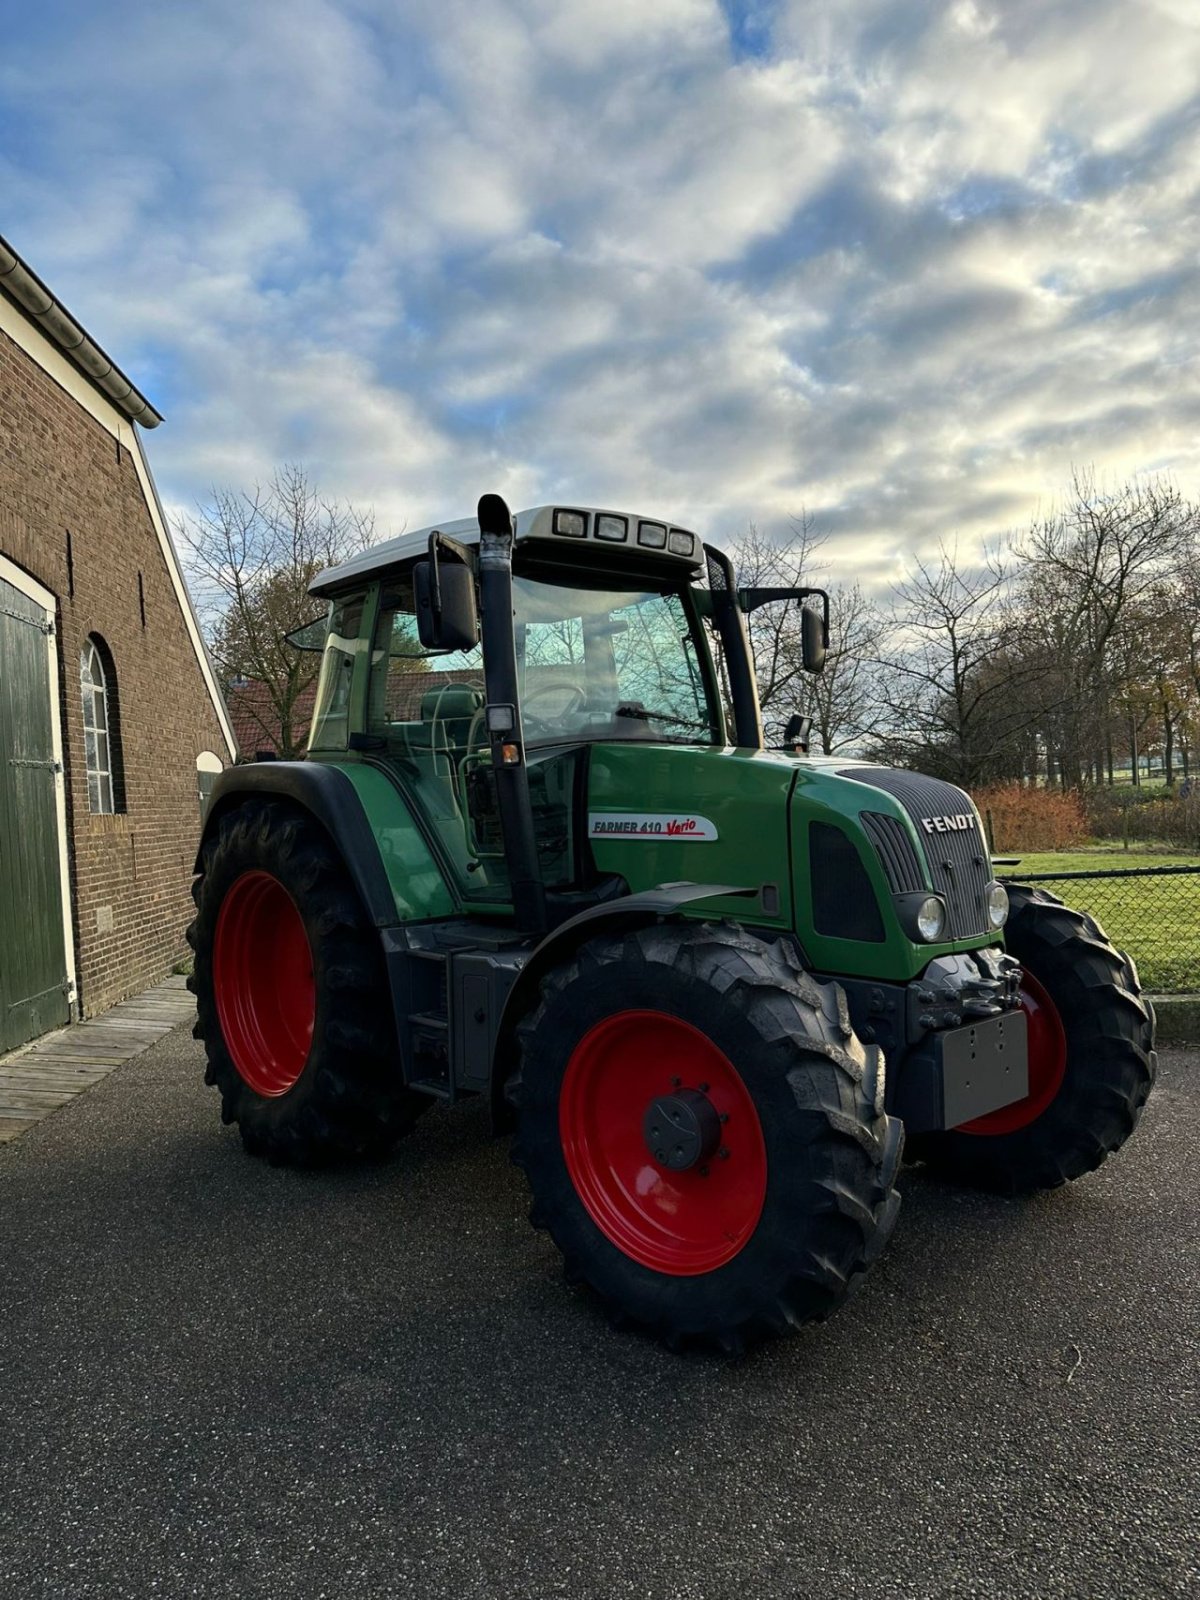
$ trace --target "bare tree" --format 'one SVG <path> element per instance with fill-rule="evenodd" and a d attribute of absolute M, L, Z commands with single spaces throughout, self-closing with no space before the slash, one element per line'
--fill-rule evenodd
<path fill-rule="evenodd" d="M 827 564 L 821 557 L 828 538 L 817 534 L 806 512 L 792 519 L 792 537 L 780 543 L 765 537 L 753 523 L 730 550 L 740 588 L 828 586 L 831 604 L 830 647 L 824 672 L 816 676 L 804 670 L 800 613 L 794 602 L 763 605 L 748 616 L 748 628 L 758 681 L 767 744 L 779 743 L 789 716 L 797 712 L 812 716 L 815 742 L 824 754 L 836 753 L 876 731 L 879 701 L 872 678 L 882 624 L 878 608 L 857 586 L 822 585 Z"/>
<path fill-rule="evenodd" d="M 1099 772 L 1098 751 L 1107 738 L 1120 689 L 1114 678 L 1121 624 L 1144 606 L 1166 575 L 1179 571 L 1194 546 L 1198 514 L 1172 484 L 1158 480 L 1129 482 L 1113 490 L 1099 489 L 1092 473 L 1075 473 L 1070 499 L 1034 524 L 1016 550 L 1021 563 L 1020 606 L 1027 635 L 1037 641 L 1046 670 L 1056 679 L 1056 709 L 1045 718 L 1045 740 L 1063 787 L 1076 787 Z M 1145 669 L 1154 671 L 1147 656 Z"/>
<path fill-rule="evenodd" d="M 374 514 L 343 502 L 324 500 L 301 466 L 285 464 L 266 486 L 247 491 L 220 488 L 196 514 L 179 518 L 174 529 L 183 545 L 209 647 L 225 688 L 243 681 L 260 687 L 243 701 L 266 743 L 287 757 L 300 753 L 306 731 L 298 707 L 316 678 L 320 657 L 288 646 L 283 636 L 318 615 L 323 607 L 307 593 L 318 574 L 368 545 L 374 536 Z"/>
<path fill-rule="evenodd" d="M 824 754 L 834 754 L 877 736 L 885 726 L 886 710 L 878 664 L 886 623 L 877 603 L 856 585 L 830 587 L 830 644 L 823 672 L 803 676 L 798 708 L 813 718 L 814 745 Z"/>
<path fill-rule="evenodd" d="M 760 703 L 766 726 L 781 728 L 796 705 L 802 667 L 799 642 L 800 623 L 795 603 L 783 602 L 762 606 L 749 615 L 747 624 L 757 676 Z M 818 557 L 826 539 L 816 534 L 806 513 L 792 520 L 792 538 L 780 544 L 764 536 L 752 522 L 730 550 L 739 588 L 811 586 L 825 569 Z"/>
<path fill-rule="evenodd" d="M 978 565 L 965 564 L 955 546 L 942 545 L 937 560 L 915 559 L 906 578 L 896 586 L 888 642 L 880 658 L 880 696 L 889 726 L 874 748 L 879 756 L 967 786 L 1020 770 L 1024 739 L 1045 713 L 1044 699 L 1036 689 L 1044 668 L 1036 650 L 1030 650 L 1010 601 L 1012 577 L 1001 550 L 988 551 Z"/>

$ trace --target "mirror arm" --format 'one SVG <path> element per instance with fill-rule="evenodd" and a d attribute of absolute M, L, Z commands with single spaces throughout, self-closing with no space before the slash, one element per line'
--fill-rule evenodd
<path fill-rule="evenodd" d="M 822 589 L 813 588 L 806 591 L 806 596 L 820 596 L 822 603 L 823 641 L 825 649 L 829 650 L 830 634 L 830 598 L 828 592 Z"/>
<path fill-rule="evenodd" d="M 828 628 L 829 598 L 827 591 L 817 587 L 764 587 L 760 588 L 742 588 L 737 591 L 739 606 L 746 614 L 766 604 L 795 600 L 799 606 L 807 598 L 819 596 L 823 602 L 826 624 Z"/>
<path fill-rule="evenodd" d="M 444 551 L 470 568 L 471 562 L 467 547 L 436 529 L 429 534 L 428 555 L 430 566 L 430 608 L 436 621 L 440 623 L 442 612 L 442 605 L 439 566 L 439 551 Z"/>
<path fill-rule="evenodd" d="M 428 556 L 430 572 L 430 610 L 436 624 L 440 625 L 442 610 L 438 551 L 443 536 L 435 529 L 430 535 L 428 545 Z"/>

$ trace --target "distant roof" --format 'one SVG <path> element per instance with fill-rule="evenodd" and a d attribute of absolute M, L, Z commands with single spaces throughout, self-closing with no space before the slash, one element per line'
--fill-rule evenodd
<path fill-rule="evenodd" d="M 255 754 L 262 750 L 282 755 L 280 718 L 271 696 L 270 686 L 262 681 L 251 679 L 232 682 L 225 687 L 225 698 L 238 748 L 241 752 Z M 303 742 L 311 720 L 316 693 L 316 680 L 299 692 L 293 707 L 292 720 L 293 738 Z"/>
<path fill-rule="evenodd" d="M 126 417 L 146 428 L 155 428 L 162 420 L 161 415 L 87 333 L 6 240 L 0 235 L 0 288 L 19 308 Z"/>
<path fill-rule="evenodd" d="M 569 546 L 576 541 L 554 531 L 556 510 L 583 517 L 585 532 L 578 538 L 592 549 L 633 550 L 652 559 L 666 559 L 677 566 L 698 567 L 701 557 L 702 540 L 664 518 L 643 516 L 610 508 L 561 505 L 530 508 L 514 514 L 515 536 L 518 541 L 533 539 Z M 319 575 L 309 588 L 312 595 L 323 595 L 420 556 L 427 550 L 430 534 L 437 531 L 470 547 L 479 541 L 479 527 L 476 517 L 438 523 L 371 546 L 361 554 Z M 640 527 L 645 523 L 664 530 L 664 545 L 667 531 L 694 539 L 691 557 L 665 548 L 649 549 L 637 539 Z M 626 523 L 627 539 L 608 541 L 597 537 L 597 530 L 600 517 Z"/>

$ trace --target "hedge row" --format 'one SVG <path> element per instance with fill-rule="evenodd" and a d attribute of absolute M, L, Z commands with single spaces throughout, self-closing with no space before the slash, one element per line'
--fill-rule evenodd
<path fill-rule="evenodd" d="M 975 790 L 974 799 L 991 825 L 994 851 L 1001 853 L 1064 850 L 1080 847 L 1090 839 L 1124 840 L 1128 843 L 1162 843 L 1200 852 L 1200 780 L 1172 792 L 1134 788 L 1103 788 L 1083 793 L 1057 791 L 1012 783 Z"/>
<path fill-rule="evenodd" d="M 1015 782 L 976 790 L 974 796 L 979 809 L 991 827 L 994 850 L 999 853 L 1044 851 L 1069 849 L 1085 842 L 1092 831 L 1082 799 L 1077 793 L 1026 787 Z"/>

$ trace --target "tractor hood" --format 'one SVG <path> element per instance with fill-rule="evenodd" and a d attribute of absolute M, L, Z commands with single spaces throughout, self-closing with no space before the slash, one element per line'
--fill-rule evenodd
<path fill-rule="evenodd" d="M 774 753 L 643 743 L 593 745 L 588 764 L 587 838 L 598 871 L 623 875 L 634 892 L 671 882 L 686 881 L 732 884 L 759 889 L 761 919 L 768 925 L 791 928 L 792 916 L 788 807 L 798 762 Z M 748 901 L 741 899 L 705 903 L 705 913 L 746 918 Z"/>
<path fill-rule="evenodd" d="M 622 874 L 634 892 L 677 881 L 735 884 L 759 890 L 759 908 L 748 915 L 746 901 L 713 900 L 695 914 L 729 916 L 795 933 L 813 969 L 902 982 L 915 976 L 937 955 L 997 943 L 1001 936 L 988 924 L 985 894 L 992 870 L 977 811 L 965 792 L 936 780 L 847 758 L 800 758 L 776 752 L 640 744 L 594 746 L 589 767 L 587 824 L 589 843 L 598 871 Z M 901 927 L 895 896 L 937 893 L 947 903 L 947 937 L 939 944 L 916 943 Z"/>

